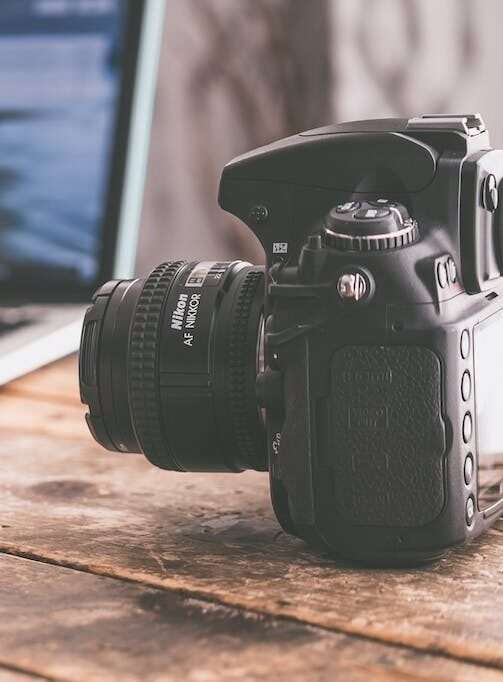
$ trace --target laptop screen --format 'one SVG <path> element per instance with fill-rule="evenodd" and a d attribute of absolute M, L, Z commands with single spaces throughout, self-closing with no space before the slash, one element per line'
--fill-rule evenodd
<path fill-rule="evenodd" d="M 113 175 L 119 172 L 116 155 L 124 155 L 118 134 L 120 125 L 124 126 L 124 95 L 125 71 L 132 67 L 131 22 L 131 4 L 122 0 L 2 0 L 0 20 L 0 206 L 0 287 L 23 288 L 35 285 L 49 289 L 54 284 L 69 291 L 88 290 L 97 283 L 103 270 L 106 244 L 110 245 L 117 218 L 111 195 Z"/>

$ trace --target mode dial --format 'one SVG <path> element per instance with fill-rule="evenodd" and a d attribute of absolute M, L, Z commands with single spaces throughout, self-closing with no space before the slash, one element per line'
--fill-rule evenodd
<path fill-rule="evenodd" d="M 330 211 L 325 220 L 325 236 L 327 245 L 340 250 L 367 251 L 377 251 L 394 249 L 409 245 L 418 239 L 419 233 L 416 221 L 410 216 L 406 207 L 396 202 L 385 199 L 378 199 L 374 201 L 352 201 L 336 206 Z"/>

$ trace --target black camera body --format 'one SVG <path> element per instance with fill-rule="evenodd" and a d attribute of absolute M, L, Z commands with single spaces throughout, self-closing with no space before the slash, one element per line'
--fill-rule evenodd
<path fill-rule="evenodd" d="M 84 324 L 81 358 L 81 397 L 90 407 L 88 422 L 96 438 L 109 449 L 141 451 L 158 467 L 182 470 L 269 470 L 273 507 L 284 530 L 345 558 L 386 565 L 421 563 L 440 557 L 448 547 L 474 538 L 497 519 L 503 510 L 503 423 L 498 392 L 503 384 L 503 214 L 500 208 L 503 152 L 491 149 L 487 132 L 479 114 L 362 121 L 323 128 L 294 136 L 234 159 L 223 171 L 219 199 L 221 207 L 243 220 L 260 240 L 267 258 L 266 270 L 241 263 L 166 263 L 144 280 L 109 283 L 98 292 Z"/>

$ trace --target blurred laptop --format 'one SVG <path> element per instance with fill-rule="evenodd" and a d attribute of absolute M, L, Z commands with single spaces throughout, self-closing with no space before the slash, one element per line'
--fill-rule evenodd
<path fill-rule="evenodd" d="M 1 0 L 0 17 L 0 385 L 78 349 L 83 314 L 94 290 L 105 280 L 133 275 L 161 33 L 164 0 Z"/>

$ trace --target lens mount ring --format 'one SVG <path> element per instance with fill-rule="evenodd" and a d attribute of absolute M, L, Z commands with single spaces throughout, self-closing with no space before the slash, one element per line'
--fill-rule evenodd
<path fill-rule="evenodd" d="M 259 412 L 255 394 L 255 375 L 252 379 L 253 393 L 250 397 L 250 372 L 257 368 L 250 367 L 249 357 L 257 354 L 259 340 L 250 325 L 255 318 L 252 311 L 258 300 L 257 295 L 258 288 L 264 284 L 264 272 L 262 268 L 249 271 L 240 286 L 232 317 L 228 353 L 228 408 L 236 444 L 241 458 L 256 470 L 266 470 L 263 454 L 263 427 L 259 428 L 260 424 Z"/>
<path fill-rule="evenodd" d="M 172 454 L 167 449 L 167 439 L 163 427 L 158 377 L 158 352 L 163 308 L 172 284 L 185 261 L 177 261 L 164 263 L 155 268 L 146 279 L 137 303 L 130 332 L 130 349 L 128 367 L 129 398 L 133 425 L 139 444 L 146 457 L 154 464 L 160 467 L 180 471 L 182 470 Z"/>

